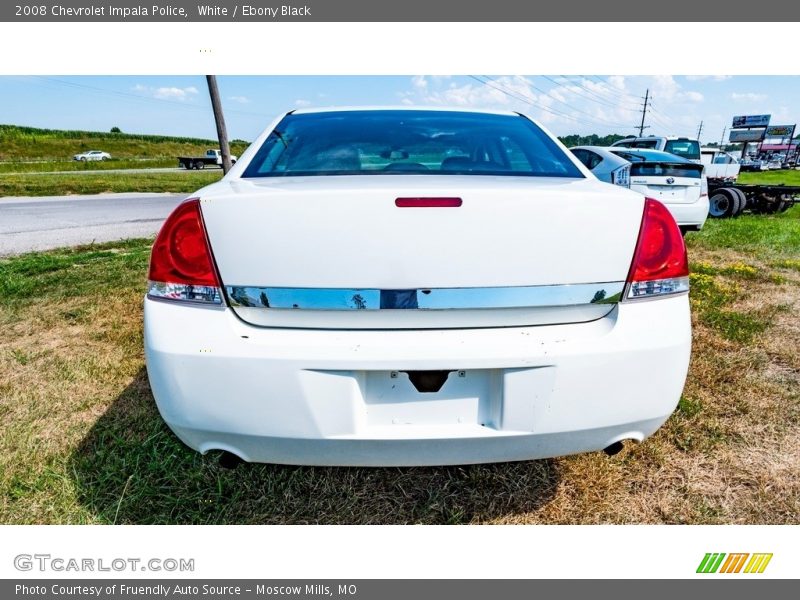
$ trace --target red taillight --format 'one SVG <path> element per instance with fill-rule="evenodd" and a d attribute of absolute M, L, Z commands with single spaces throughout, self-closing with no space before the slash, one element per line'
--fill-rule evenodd
<path fill-rule="evenodd" d="M 153 297 L 204 302 L 221 303 L 220 285 L 216 272 L 201 215 L 199 199 L 191 198 L 179 205 L 169 216 L 164 223 L 155 241 L 152 251 L 148 278 L 149 282 L 148 294 Z"/>
<path fill-rule="evenodd" d="M 688 290 L 688 278 L 689 272 L 686 248 L 680 230 L 671 214 L 663 204 L 651 198 L 646 198 L 639 236 L 628 278 L 628 299 L 648 297 L 684 292 Z"/>
<path fill-rule="evenodd" d="M 455 197 L 411 197 L 407 198 L 397 198 L 394 204 L 398 207 L 409 207 L 413 208 L 432 207 L 460 207 L 462 204 L 462 199 Z"/>

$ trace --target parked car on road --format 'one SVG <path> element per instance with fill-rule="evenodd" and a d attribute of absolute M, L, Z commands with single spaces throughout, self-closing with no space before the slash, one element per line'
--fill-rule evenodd
<path fill-rule="evenodd" d="M 278 118 L 251 146 L 224 179 L 196 192 L 167 218 L 153 246 L 144 311 L 144 341 L 148 375 L 161 416 L 182 441 L 202 453 L 219 449 L 248 461 L 321 465 L 437 465 L 523 460 L 599 450 L 616 453 L 625 440 L 641 441 L 657 430 L 676 407 L 687 375 L 691 340 L 686 249 L 674 219 L 662 203 L 619 186 L 603 184 L 535 121 L 514 112 L 410 109 L 294 110 Z"/>
<path fill-rule="evenodd" d="M 621 146 L 622 147 L 658 150 L 676 155 L 700 164 L 701 160 L 700 145 L 698 141 L 687 137 L 669 136 L 656 136 L 638 137 L 632 136 L 618 141 L 612 144 L 613 147 Z"/>
<path fill-rule="evenodd" d="M 178 160 L 179 165 L 188 170 L 191 169 L 203 169 L 208 165 L 222 166 L 222 152 L 218 149 L 208 149 L 203 156 L 188 157 L 179 155 Z M 237 160 L 236 155 L 231 155 L 231 163 L 235 164 Z"/>
<path fill-rule="evenodd" d="M 670 153 L 652 150 L 617 147 L 582 146 L 570 149 L 600 180 L 625 186 L 663 203 L 671 213 L 684 233 L 701 229 L 707 219 L 709 208 L 708 189 L 703 166 Z"/>
<path fill-rule="evenodd" d="M 107 152 L 96 150 L 91 150 L 73 156 L 73 160 L 80 161 L 103 161 L 111 159 L 111 155 Z"/>

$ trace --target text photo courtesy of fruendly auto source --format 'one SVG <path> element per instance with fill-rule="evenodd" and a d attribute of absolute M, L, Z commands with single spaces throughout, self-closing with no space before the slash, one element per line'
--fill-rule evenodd
<path fill-rule="evenodd" d="M 494 75 L 433 76 L 3 76 L 0 80 L 0 366 L 0 520 L 7 524 L 438 524 L 519 523 L 792 524 L 800 518 L 800 130 L 800 76 L 736 76 Z"/>

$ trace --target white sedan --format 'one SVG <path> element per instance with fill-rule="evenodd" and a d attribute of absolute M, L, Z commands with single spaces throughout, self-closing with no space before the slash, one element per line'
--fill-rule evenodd
<path fill-rule="evenodd" d="M 111 159 L 111 155 L 107 152 L 96 150 L 91 150 L 73 156 L 73 160 L 80 161 L 103 161 Z"/>
<path fill-rule="evenodd" d="M 660 201 L 668 208 L 683 232 L 700 230 L 709 216 L 708 184 L 703 165 L 670 153 L 656 150 L 620 147 L 579 146 L 571 149 L 572 153 L 601 180 L 624 186 Z"/>
<path fill-rule="evenodd" d="M 535 459 L 597 450 L 618 451 L 625 440 L 641 441 L 655 432 L 674 410 L 684 385 L 691 351 L 687 253 L 675 220 L 661 203 L 623 188 L 602 183 L 536 122 L 516 113 L 405 109 L 295 110 L 276 119 L 221 181 L 198 191 L 167 218 L 153 246 L 145 306 L 144 339 L 149 380 L 161 415 L 178 437 L 197 452 L 222 451 L 248 461 L 317 465 L 442 465 Z"/>

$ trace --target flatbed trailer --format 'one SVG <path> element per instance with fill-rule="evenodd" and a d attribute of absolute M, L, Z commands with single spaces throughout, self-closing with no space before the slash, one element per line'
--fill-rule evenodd
<path fill-rule="evenodd" d="M 709 216 L 713 218 L 727 218 L 739 216 L 744 210 L 762 214 L 771 214 L 785 211 L 795 203 L 800 203 L 800 186 L 791 186 L 780 184 L 769 185 L 755 184 L 739 184 L 734 182 L 708 178 L 709 198 Z"/>

